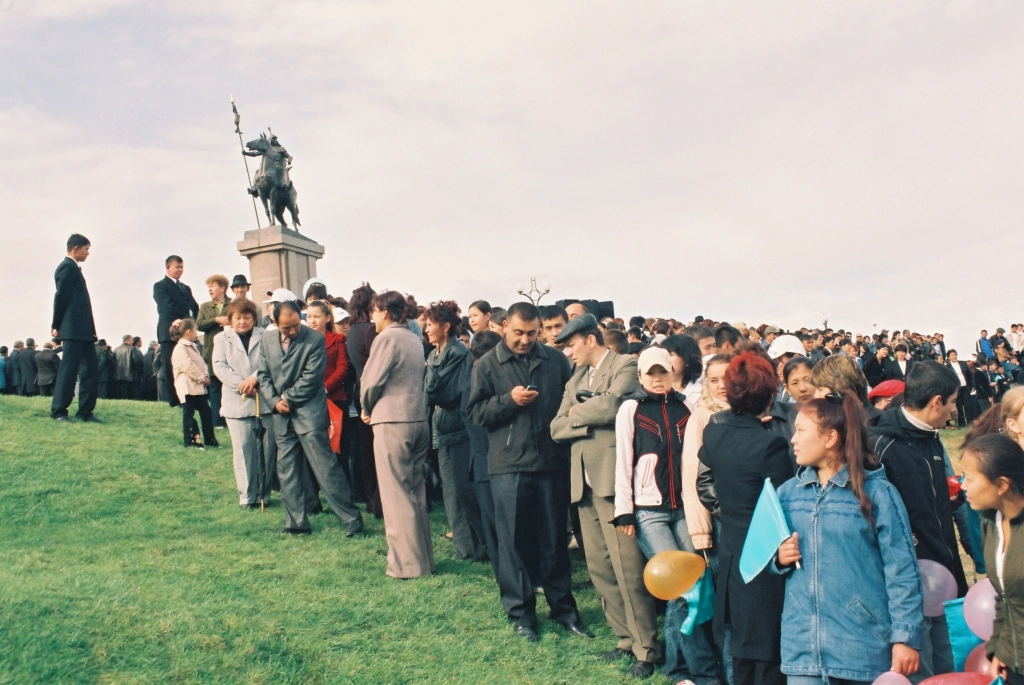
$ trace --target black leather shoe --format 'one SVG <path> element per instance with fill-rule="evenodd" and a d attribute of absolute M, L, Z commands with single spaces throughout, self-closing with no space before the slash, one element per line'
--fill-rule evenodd
<path fill-rule="evenodd" d="M 73 423 L 73 421 L 66 415 L 59 416 L 53 417 L 52 416 L 52 420 L 63 423 Z"/>
<path fill-rule="evenodd" d="M 579 620 L 569 623 L 562 623 L 563 627 L 572 634 L 580 637 L 591 638 L 595 638 L 594 634 L 587 629 Z"/>
<path fill-rule="evenodd" d="M 220 447 L 220 446 L 219 442 L 215 441 L 205 442 L 205 447 L 211 448 L 215 449 Z"/>
<path fill-rule="evenodd" d="M 90 414 L 89 416 L 85 417 L 80 417 L 80 421 L 87 423 L 93 423 L 100 424 L 105 423 L 99 419 L 94 415 Z"/>
<path fill-rule="evenodd" d="M 610 662 L 619 660 L 630 655 L 630 651 L 619 648 L 616 648 L 602 653 L 596 656 L 597 659 Z"/>
<path fill-rule="evenodd" d="M 652 662 L 642 661 L 639 660 L 633 664 L 627 672 L 627 676 L 640 679 L 649 677 L 655 673 L 656 667 Z"/>
<path fill-rule="evenodd" d="M 360 516 L 347 524 L 346 537 L 350 538 L 362 532 L 364 528 L 364 523 L 362 517 Z"/>
<path fill-rule="evenodd" d="M 534 643 L 539 642 L 539 635 L 533 626 L 523 625 L 517 625 L 515 628 L 516 634 L 524 638 L 529 642 L 533 642 Z"/>
<path fill-rule="evenodd" d="M 291 535 L 295 536 L 302 535 L 310 535 L 312 531 L 309 529 L 298 529 L 284 528 L 279 531 L 278 535 Z"/>

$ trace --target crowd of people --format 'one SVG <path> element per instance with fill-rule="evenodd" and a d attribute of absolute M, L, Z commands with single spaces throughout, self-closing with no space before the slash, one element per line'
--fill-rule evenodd
<path fill-rule="evenodd" d="M 358 286 L 348 299 L 334 297 L 322 279 L 311 279 L 298 294 L 279 288 L 258 306 L 244 276 L 207 278 L 210 300 L 200 306 L 182 280 L 184 259 L 172 255 L 153 291 L 160 321 L 148 368 L 161 398 L 181 409 L 184 446 L 218 448 L 217 426 L 229 431 L 239 506 L 262 509 L 279 489 L 286 534 L 307 534 L 324 498 L 349 537 L 363 532 L 363 511 L 383 520 L 388 549 L 386 575 L 407 581 L 436 571 L 428 513 L 435 492 L 441 494 L 455 556 L 491 565 L 503 609 L 518 636 L 538 642 L 537 596 L 544 596 L 551 618 L 575 637 L 594 638 L 580 616 L 572 591 L 570 549 L 579 548 L 617 643 L 598 659 L 634 659 L 628 674 L 647 678 L 659 665 L 674 683 L 735 685 L 872 681 L 890 670 L 916 681 L 954 670 L 946 618 L 925 614 L 919 561 L 936 562 L 950 573 L 962 598 L 969 588 L 959 549 L 988 572 L 1001 600 L 987 653 L 993 674 L 1014 685 L 1024 683 L 1016 642 L 1015 623 L 1024 619 L 1024 564 L 1017 530 L 1024 519 L 1024 392 L 1018 358 L 1024 346 L 1024 324 L 982 335 L 969 355 L 945 347 L 943 336 L 899 331 L 864 335 L 833 329 L 784 331 L 775 326 L 695 320 L 597 317 L 579 303 L 539 307 L 523 300 L 503 309 L 478 300 L 464 309 L 451 300 L 420 307 L 410 295 Z M 53 418 L 65 423 L 77 383 L 80 419 L 93 421 L 101 356 L 80 264 L 89 256 L 89 240 L 74 234 L 57 273 L 52 337 L 65 353 L 50 385 Z M 685 598 L 668 601 L 659 638 L 659 605 L 644 586 L 646 560 L 669 549 L 702 554 L 716 597 L 712 620 L 700 620 Z M 765 481 L 775 488 L 793 536 L 781 545 L 769 566 L 749 580 L 740 572 L 740 558 Z M 129 353 L 114 349 L 118 397 L 138 397 L 134 339 L 124 336 Z M 968 425 L 961 474 L 957 475 L 939 434 Z M 20 352 L 4 360 L 8 388 L 15 368 L 19 391 L 26 378 Z M 39 351 L 32 383 L 38 388 L 44 365 Z M 120 356 L 133 370 L 121 385 Z"/>

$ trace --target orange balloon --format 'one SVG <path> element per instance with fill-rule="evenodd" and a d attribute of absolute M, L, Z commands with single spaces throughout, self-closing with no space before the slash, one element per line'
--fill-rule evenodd
<path fill-rule="evenodd" d="M 648 561 L 644 571 L 644 581 L 647 588 L 653 596 L 663 600 L 672 600 L 677 599 L 690 590 L 705 572 L 706 566 L 705 560 L 701 555 L 675 550 L 671 550 L 658 553 Z"/>

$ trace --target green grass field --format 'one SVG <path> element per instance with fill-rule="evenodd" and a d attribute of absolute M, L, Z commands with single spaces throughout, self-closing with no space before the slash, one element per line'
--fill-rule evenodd
<path fill-rule="evenodd" d="M 515 636 L 504 617 L 489 565 L 454 560 L 442 509 L 436 506 L 431 518 L 438 574 L 406 583 L 384 577 L 386 546 L 381 523 L 367 517 L 367 536 L 348 540 L 334 515 L 314 516 L 312 537 L 274 536 L 284 523 L 278 499 L 266 513 L 238 509 L 229 447 L 201 452 L 180 448 L 180 413 L 160 404 L 101 401 L 96 412 L 105 424 L 57 424 L 48 419 L 48 399 L 0 398 L 0 683 L 626 683 L 627 660 L 609 666 L 591 657 L 616 645 L 592 587 L 574 590 L 584 620 L 599 637 L 593 641 L 569 636 L 558 625 L 541 618 L 542 641 L 534 646 Z M 588 580 L 583 559 L 574 555 L 574 581 Z M 227 431 L 218 431 L 218 439 L 227 447 Z M 538 615 L 547 617 L 541 597 Z M 658 675 L 646 682 L 667 683 Z"/>
<path fill-rule="evenodd" d="M 386 546 L 381 523 L 367 517 L 367 536 L 349 540 L 332 514 L 313 517 L 314 536 L 294 538 L 273 535 L 284 523 L 279 501 L 265 513 L 238 509 L 226 430 L 217 435 L 225 448 L 200 452 L 180 448 L 180 413 L 163 405 L 101 401 L 97 413 L 106 424 L 57 424 L 49 420 L 47 399 L 0 398 L 0 683 L 625 683 L 628 660 L 607 666 L 592 656 L 616 644 L 592 587 L 574 590 L 585 623 L 598 635 L 596 641 L 571 637 L 551 621 L 541 620 L 542 641 L 534 646 L 515 636 L 504 618 L 489 565 L 455 560 L 450 543 L 439 537 L 448 529 L 439 506 L 431 516 L 438 575 L 405 583 L 384 577 Z M 587 580 L 584 560 L 574 555 L 574 581 Z M 943 434 L 951 445 L 960 432 Z M 667 683 L 659 674 L 645 682 Z M 538 615 L 547 615 L 541 598 Z"/>

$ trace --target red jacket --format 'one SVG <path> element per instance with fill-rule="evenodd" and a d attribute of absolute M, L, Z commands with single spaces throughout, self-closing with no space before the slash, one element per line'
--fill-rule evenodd
<path fill-rule="evenodd" d="M 324 384 L 328 398 L 338 406 L 344 408 L 347 403 L 347 395 L 345 391 L 345 382 L 348 376 L 349 360 L 346 349 L 346 335 L 325 330 L 327 361 L 324 376 Z"/>

